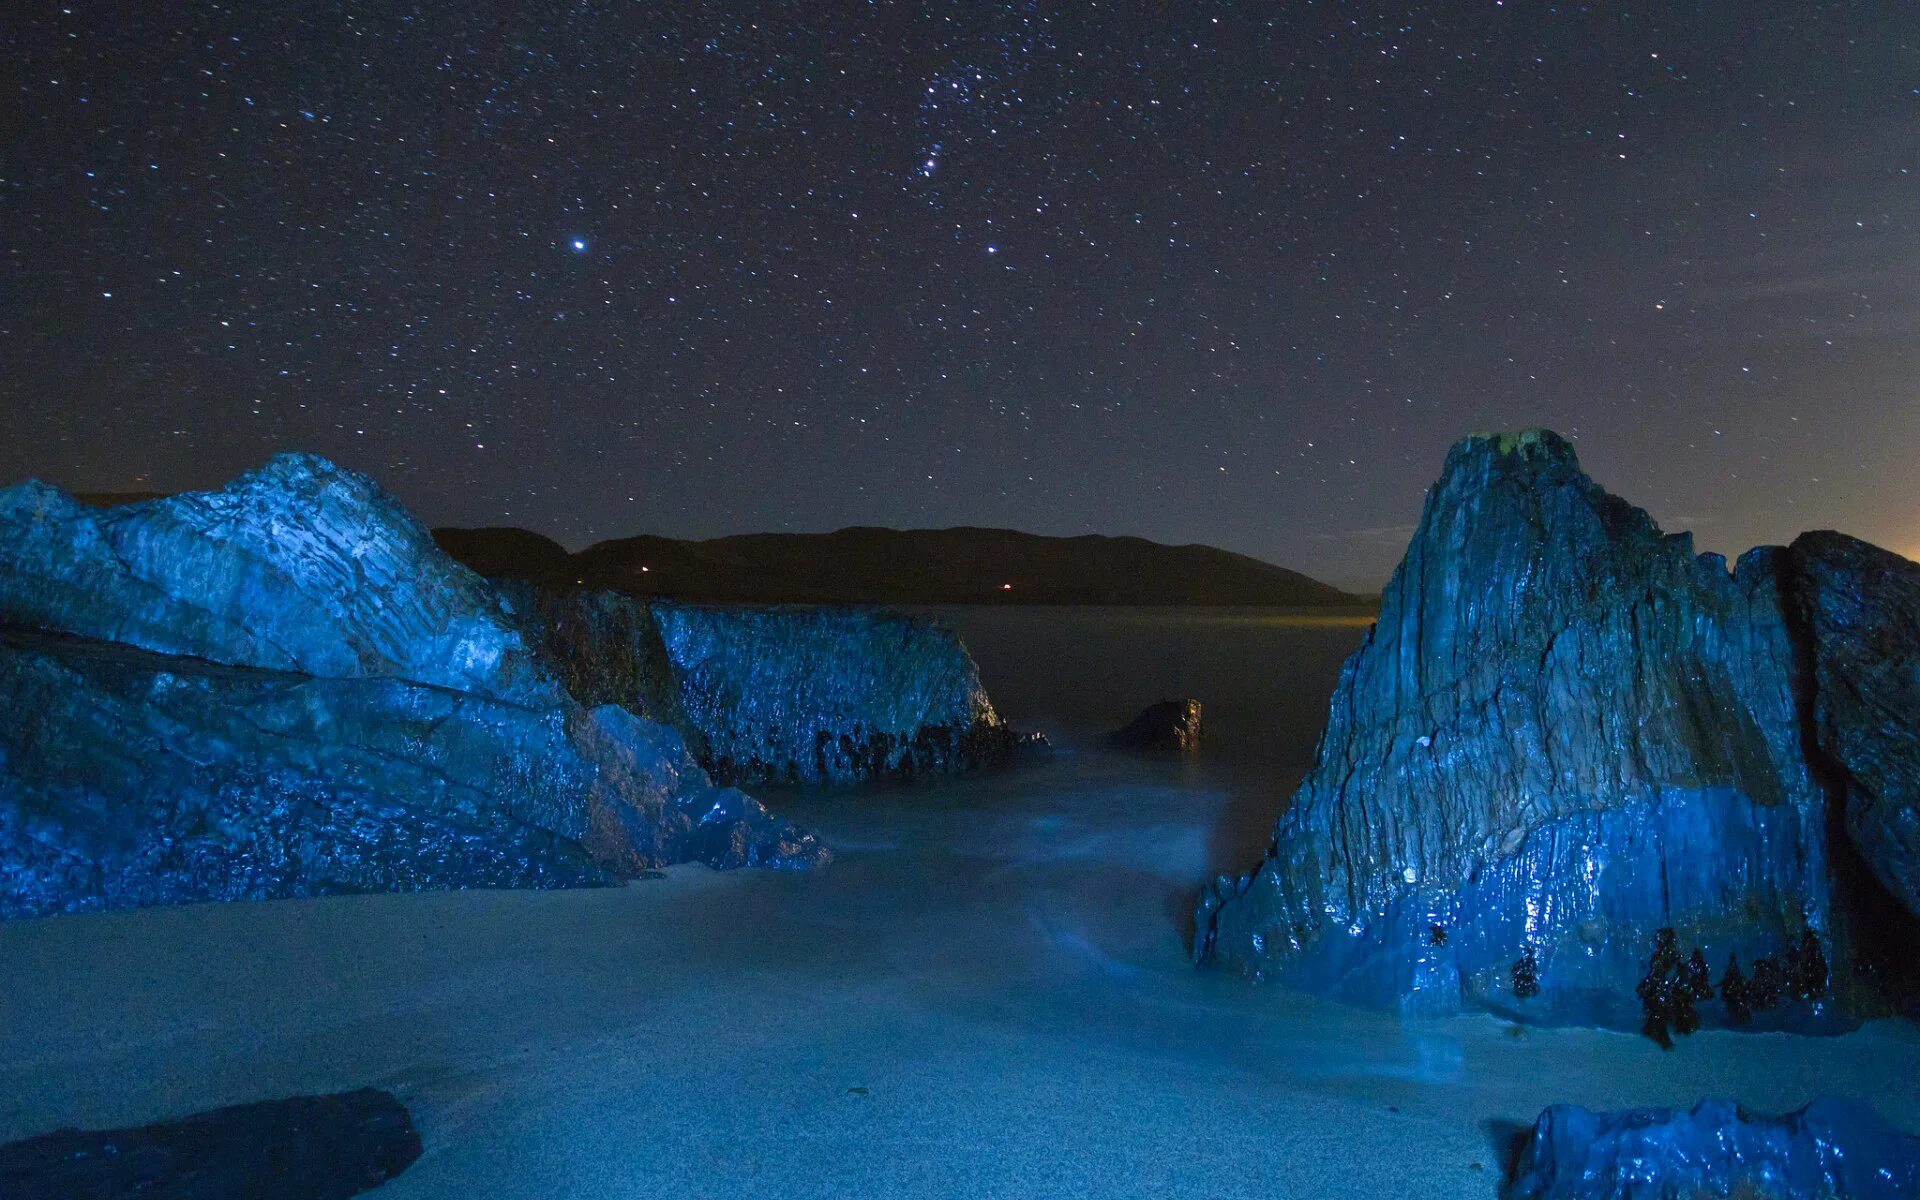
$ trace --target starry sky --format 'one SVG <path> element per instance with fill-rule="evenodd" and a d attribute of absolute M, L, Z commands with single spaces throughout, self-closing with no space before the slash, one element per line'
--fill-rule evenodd
<path fill-rule="evenodd" d="M 1547 424 L 1573 437 L 1597 479 L 1723 551 L 1830 525 L 1920 555 L 1920 4 L 1888 3 L 1370 3 L 592 2 L 21 4 L 7 13 L 0 132 L 0 482 L 35 474 L 83 491 L 208 487 L 283 448 L 308 448 L 374 474 L 432 524 L 523 524 L 574 545 L 609 536 L 972 523 L 1216 543 L 1355 586 L 1378 582 L 1397 558 L 1448 443 L 1471 430 Z"/>

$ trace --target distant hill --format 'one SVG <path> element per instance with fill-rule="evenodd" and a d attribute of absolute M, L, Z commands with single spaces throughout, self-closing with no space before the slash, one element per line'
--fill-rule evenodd
<path fill-rule="evenodd" d="M 86 492 L 74 493 L 75 499 L 92 507 L 112 507 L 124 504 L 164 498 L 171 493 L 150 491 L 130 491 L 126 492 Z"/>
<path fill-rule="evenodd" d="M 1373 603 L 1303 575 L 1247 556 L 1201 545 L 1169 546 L 1134 537 L 1053 537 L 977 527 L 906 531 L 858 526 L 824 534 L 750 534 L 694 542 L 646 535 L 604 542 L 573 554 L 545 536 L 511 527 L 435 529 L 433 535 L 446 552 L 484 575 L 522 578 L 555 587 L 588 586 L 694 601 L 736 603 L 970 604 L 975 603 L 1360 607 Z"/>

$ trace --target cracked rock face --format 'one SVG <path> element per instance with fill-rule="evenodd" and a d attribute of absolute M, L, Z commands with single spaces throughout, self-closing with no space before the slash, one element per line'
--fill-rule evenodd
<path fill-rule="evenodd" d="M 825 847 L 740 793 L 714 785 L 673 727 L 605 703 L 578 703 L 522 637 L 513 614 L 487 583 L 445 557 L 400 506 L 364 478 L 308 455 L 283 455 L 223 490 L 94 511 L 37 482 L 0 491 L 0 916 L 158 903 L 436 887 L 573 886 L 614 881 L 671 862 L 697 860 L 716 866 L 806 866 L 826 860 Z"/>
<path fill-rule="evenodd" d="M 1598 1114 L 1571 1104 L 1547 1108 L 1526 1136 L 1515 1171 L 1502 1194 L 1504 1200 L 1651 1200 L 1656 1197 L 1742 1197 L 1748 1200 L 1900 1200 L 1920 1193 L 1920 1140 L 1904 1134 L 1864 1106 L 1825 1098 L 1780 1118 L 1757 1115 L 1727 1101 L 1707 1100 L 1688 1112 L 1653 1109 Z"/>
<path fill-rule="evenodd" d="M 1779 550 L 1751 551 L 1732 570 L 1586 478 L 1567 442 L 1545 432 L 1467 440 L 1452 450 L 1405 557 L 1384 594 L 1378 624 L 1343 669 L 1315 767 L 1277 824 L 1270 854 L 1247 876 L 1217 880 L 1201 898 L 1195 954 L 1251 976 L 1274 977 L 1348 1001 L 1433 1013 L 1476 1007 L 1527 1019 L 1633 1028 L 1663 1020 L 1724 1022 L 1721 1001 L 1694 996 L 1695 952 L 1716 979 L 1727 964 L 1783 963 L 1836 940 L 1824 790 L 1808 764 L 1798 694 L 1801 667 L 1783 604 Z M 1742 1014 L 1756 1024 L 1808 1025 L 1832 1015 L 1825 990 L 1807 1001 L 1782 990 L 1777 1008 Z"/>
<path fill-rule="evenodd" d="M 1843 786 L 1845 832 L 1880 883 L 1913 914 L 1920 915 L 1920 565 L 1854 538 L 1830 531 L 1802 534 L 1789 549 L 1796 581 L 1794 589 L 1814 662 L 1816 739 Z"/>

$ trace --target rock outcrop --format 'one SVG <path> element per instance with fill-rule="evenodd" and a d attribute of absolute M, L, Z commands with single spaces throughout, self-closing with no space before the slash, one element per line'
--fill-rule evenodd
<path fill-rule="evenodd" d="M 932 619 L 876 610 L 801 607 L 753 608 L 691 606 L 591 590 L 555 591 L 507 579 L 499 584 L 541 659 L 582 704 L 613 703 L 677 728 L 703 766 L 716 778 L 738 784 L 833 784 L 937 774 L 1004 763 L 1025 740 L 1001 723 L 980 683 L 977 668 L 958 636 Z"/>
<path fill-rule="evenodd" d="M 311 454 L 282 454 L 219 490 L 103 508 L 88 507 L 59 489 L 33 480 L 0 492 L 0 620 L 226 663 L 333 677 L 392 677 L 537 705 L 557 698 L 555 682 L 541 673 L 490 585 L 440 552 L 426 530 L 370 480 Z"/>
<path fill-rule="evenodd" d="M 825 860 L 824 846 L 703 772 L 674 728 L 610 704 L 580 704 L 521 635 L 518 620 L 490 585 L 448 559 L 404 510 L 365 479 L 309 455 L 284 455 L 226 489 L 94 511 L 36 482 L 0 492 L 0 760 L 0 916 L 167 902 L 431 887 L 568 886 L 617 880 L 672 861 L 799 867 Z"/>
<path fill-rule="evenodd" d="M 228 1107 L 148 1126 L 101 1132 L 64 1130 L 0 1146 L 0 1195 L 20 1200 L 233 1200 L 242 1197 L 272 1197 L 276 1200 L 347 1200 L 397 1177 L 418 1159 L 423 1148 L 406 1107 L 389 1092 L 364 1089 L 331 1095 L 307 1096 Z"/>
<path fill-rule="evenodd" d="M 1777 1118 L 1756 1115 L 1725 1101 L 1704 1101 L 1689 1112 L 1652 1110 L 1600 1113 L 1561 1104 L 1545 1110 L 1526 1137 L 1513 1176 L 1502 1193 L 1503 1200 L 1653 1200 L 1668 1197 L 1740 1197 L 1752 1200 L 1900 1200 L 1920 1194 L 1920 1141 L 1894 1128 L 1867 1107 L 1835 1100 L 1819 1100 L 1796 1112 Z"/>
<path fill-rule="evenodd" d="M 1022 742 L 999 718 L 981 685 L 975 663 L 956 635 L 931 619 L 872 610 L 783 608 L 727 609 L 656 603 L 653 607 L 676 680 L 679 707 L 703 741 L 707 766 L 719 778 L 736 782 L 835 783 L 880 778 L 904 778 L 1005 763 Z"/>
<path fill-rule="evenodd" d="M 1844 826 L 1850 839 L 1881 884 L 1912 913 L 1920 915 L 1920 565 L 1842 533 L 1818 532 L 1801 535 L 1790 547 L 1797 612 L 1803 623 L 1814 676 L 1814 716 L 1817 745 L 1844 788 Z"/>
<path fill-rule="evenodd" d="M 1109 735 L 1108 742 L 1119 747 L 1166 754 L 1184 754 L 1196 752 L 1200 748 L 1202 707 L 1196 699 L 1161 700 L 1147 707 L 1125 726 Z"/>
<path fill-rule="evenodd" d="M 1383 602 L 1378 624 L 1343 669 L 1315 767 L 1280 820 L 1268 856 L 1248 875 L 1217 880 L 1201 897 L 1195 954 L 1255 977 L 1275 976 L 1348 1001 L 1435 1013 L 1476 1007 L 1524 1019 L 1639 1027 L 1661 1039 L 1704 1022 L 1811 1028 L 1836 1018 L 1832 988 L 1851 964 L 1852 929 L 1828 848 L 1830 799 L 1806 707 L 1813 685 L 1793 599 L 1792 554 L 1768 547 L 1749 552 L 1731 569 L 1588 480 L 1566 441 L 1540 433 L 1469 439 L 1453 449 Z M 1886 772 L 1865 771 L 1863 787 L 1878 796 Z M 1858 674 L 1829 655 L 1829 670 Z"/>

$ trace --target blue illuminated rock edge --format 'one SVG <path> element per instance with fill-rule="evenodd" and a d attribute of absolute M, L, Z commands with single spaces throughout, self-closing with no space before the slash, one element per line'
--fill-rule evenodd
<path fill-rule="evenodd" d="M 1544 1111 L 1527 1135 L 1502 1200 L 1666 1200 L 1681 1197 L 1738 1197 L 1747 1200 L 1905 1200 L 1920 1193 L 1920 1140 L 1900 1132 L 1866 1106 L 1825 1098 L 1780 1118 L 1758 1115 L 1730 1102 L 1709 1099 L 1687 1112 L 1653 1109 L 1598 1114 L 1577 1106 L 1557 1105 Z"/>
<path fill-rule="evenodd" d="M 522 632 L 521 618 L 489 584 L 441 553 L 421 525 L 367 479 L 309 455 L 283 455 L 221 490 L 94 510 L 39 482 L 0 491 L 0 917 L 163 903 L 424 888 L 577 886 L 618 881 L 676 861 L 800 868 L 826 861 L 825 846 L 702 769 L 675 723 L 600 700 L 582 704 Z"/>

